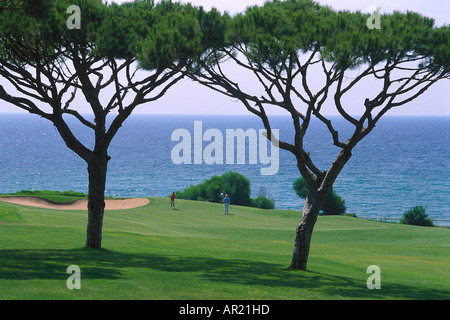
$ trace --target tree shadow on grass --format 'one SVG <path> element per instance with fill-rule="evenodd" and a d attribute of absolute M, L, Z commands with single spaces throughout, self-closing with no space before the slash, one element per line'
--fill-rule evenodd
<path fill-rule="evenodd" d="M 307 271 L 294 271 L 286 269 L 282 265 L 257 261 L 219 259 L 208 257 L 193 257 L 165 256 L 156 254 L 126 253 L 108 250 L 76 249 L 65 250 L 51 249 L 2 249 L 0 253 L 0 279 L 15 280 L 30 280 L 34 279 L 55 280 L 67 280 L 68 275 L 66 271 L 68 266 L 75 265 L 80 267 L 83 280 L 92 279 L 116 280 L 129 278 L 126 268 L 142 268 L 174 273 L 189 272 L 198 273 L 198 277 L 205 281 L 232 284 L 303 290 L 310 290 L 320 295 L 347 298 L 366 299 L 448 299 L 450 292 L 438 290 L 418 288 L 396 284 L 385 285 L 381 290 L 368 290 L 365 282 L 352 278 Z"/>

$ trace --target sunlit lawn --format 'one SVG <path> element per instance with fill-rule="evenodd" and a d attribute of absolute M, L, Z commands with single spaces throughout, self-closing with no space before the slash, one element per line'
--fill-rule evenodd
<path fill-rule="evenodd" d="M 105 213 L 102 250 L 83 249 L 87 219 L 86 211 L 63 211 L 33 208 L 0 202 L 0 299 L 7 299 L 419 299 L 450 299 L 450 229 L 431 228 L 367 221 L 351 217 L 331 216 L 319 217 L 314 233 L 307 272 L 288 270 L 292 253 L 295 228 L 300 218 L 300 213 L 295 211 L 269 210 L 232 206 L 228 216 L 223 215 L 222 205 L 211 203 L 177 200 L 177 210 L 171 210 L 167 199 L 151 198 L 150 204 L 144 207 L 127 210 L 109 211 Z M 78 265 L 81 271 L 81 290 L 68 290 L 66 283 L 69 275 L 66 271 L 69 265 Z M 368 290 L 366 283 L 368 277 L 367 266 L 378 265 L 381 271 L 381 290 Z"/>

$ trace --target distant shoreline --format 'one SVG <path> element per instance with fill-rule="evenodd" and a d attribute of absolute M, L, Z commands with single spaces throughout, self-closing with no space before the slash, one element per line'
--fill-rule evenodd
<path fill-rule="evenodd" d="M 255 115 L 248 112 L 241 114 L 216 113 L 212 114 L 180 114 L 170 113 L 166 114 L 162 113 L 141 113 L 137 112 L 130 115 L 130 117 L 151 116 L 179 117 L 237 117 L 246 117 L 255 118 Z M 424 117 L 429 118 L 450 118 L 450 114 L 444 115 L 430 115 L 426 114 L 422 115 L 391 115 L 387 114 L 382 118 L 420 118 Z M 37 116 L 24 111 L 12 112 L 0 112 L 0 118 L 2 114 L 3 115 L 27 115 L 38 118 Z M 292 116 L 285 114 L 272 114 L 268 113 L 268 116 L 273 117 L 285 117 L 289 118 Z M 335 114 L 336 115 L 331 114 L 329 115 L 325 114 L 324 116 L 334 118 L 341 118 L 344 120 L 341 115 Z M 81 113 L 81 115 L 86 116 L 92 116 L 92 113 Z M 356 117 L 361 115 L 351 115 L 352 117 Z M 114 112 L 110 114 L 115 115 Z"/>

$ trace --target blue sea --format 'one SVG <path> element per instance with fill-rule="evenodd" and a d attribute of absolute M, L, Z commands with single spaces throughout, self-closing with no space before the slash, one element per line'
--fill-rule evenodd
<path fill-rule="evenodd" d="M 361 217 L 379 217 L 400 218 L 405 210 L 414 206 L 423 206 L 432 219 L 450 220 L 450 117 L 385 117 L 369 135 L 354 149 L 352 157 L 336 181 L 334 189 L 345 201 L 347 211 Z M 181 142 L 170 139 L 176 129 L 186 129 L 191 134 L 192 146 L 195 140 L 194 121 L 201 121 L 203 133 L 210 128 L 221 131 L 226 145 L 226 129 L 263 129 L 260 119 L 253 116 L 199 116 L 135 115 L 127 120 L 114 139 L 108 151 L 112 159 L 109 163 L 106 192 L 106 196 L 133 197 L 147 196 L 156 197 L 166 197 L 173 191 L 183 189 L 230 170 L 238 171 L 250 180 L 253 197 L 263 191 L 275 201 L 275 208 L 301 210 L 304 199 L 299 199 L 292 188 L 292 183 L 299 175 L 294 156 L 285 150 L 279 150 L 279 167 L 276 175 L 261 175 L 261 169 L 269 165 L 260 163 L 250 164 L 248 157 L 244 164 L 203 164 L 174 164 L 171 151 Z M 72 190 L 88 193 L 88 180 L 86 164 L 66 146 L 51 123 L 34 115 L 22 114 L 0 114 L 0 193 L 9 193 L 25 189 L 32 190 Z M 327 170 L 340 150 L 332 144 L 331 136 L 324 125 L 314 121 L 306 137 L 305 147 L 320 170 Z M 272 128 L 279 130 L 280 139 L 289 142 L 293 141 L 293 125 L 289 117 L 276 116 L 271 119 Z M 92 148 L 93 138 L 91 130 L 82 126 L 73 118 L 67 118 L 76 136 L 88 146 Z M 332 120 L 344 142 L 352 131 L 341 118 L 336 117 Z M 202 147 L 206 147 L 212 142 L 204 141 Z M 450 222 L 439 222 L 444 225 Z"/>

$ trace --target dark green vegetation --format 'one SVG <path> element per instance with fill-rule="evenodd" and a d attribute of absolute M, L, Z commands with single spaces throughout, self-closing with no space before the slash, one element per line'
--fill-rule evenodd
<path fill-rule="evenodd" d="M 263 191 L 255 198 L 251 198 L 251 194 L 250 181 L 243 175 L 237 172 L 229 171 L 220 176 L 214 176 L 199 184 L 190 186 L 184 190 L 175 192 L 177 198 L 181 199 L 205 201 L 220 203 L 224 197 L 220 194 L 228 194 L 231 199 L 232 203 L 236 205 L 251 206 L 264 209 L 274 209 L 274 204 L 273 200 L 267 198 Z"/>
<path fill-rule="evenodd" d="M 326 197 L 322 205 L 321 209 L 324 215 L 340 215 L 346 212 L 345 200 L 340 197 L 334 190 L 331 190 Z M 301 198 L 305 199 L 307 196 L 309 191 L 309 187 L 304 178 L 301 177 L 293 181 L 293 188 L 297 195 Z"/>
<path fill-rule="evenodd" d="M 0 299 L 286 299 L 448 299 L 450 295 L 450 280 L 447 273 L 450 267 L 449 229 L 420 227 L 398 224 L 379 223 L 343 216 L 319 216 L 312 244 L 308 271 L 288 271 L 292 249 L 293 229 L 301 216 L 298 211 L 266 210 L 233 205 L 228 216 L 223 215 L 221 204 L 183 200 L 178 200 L 177 211 L 171 210 L 167 199 L 151 198 L 150 204 L 144 207 L 128 210 L 106 211 L 104 230 L 104 248 L 99 250 L 81 248 L 79 240 L 85 237 L 86 220 L 84 211 L 66 211 L 32 208 L 0 202 Z M 72 264 L 81 268 L 81 290 L 70 290 L 66 288 L 67 268 Z M 366 268 L 371 265 L 378 265 L 381 270 L 381 290 L 368 290 Z"/>
<path fill-rule="evenodd" d="M 402 220 L 401 218 L 400 223 L 413 225 L 420 226 L 428 226 L 432 227 L 434 225 L 433 222 L 428 216 L 424 207 L 420 206 L 416 206 L 414 207 L 409 209 L 404 212 L 403 215 Z"/>

